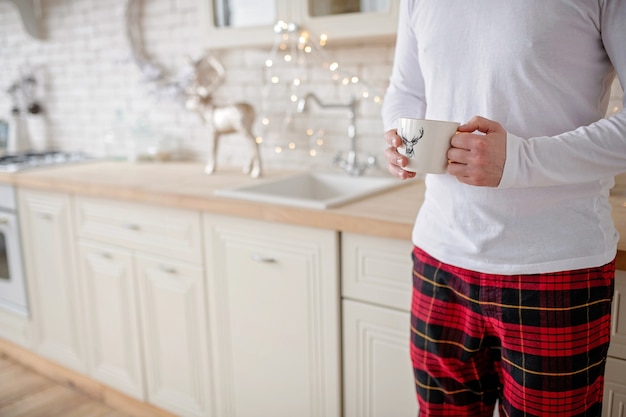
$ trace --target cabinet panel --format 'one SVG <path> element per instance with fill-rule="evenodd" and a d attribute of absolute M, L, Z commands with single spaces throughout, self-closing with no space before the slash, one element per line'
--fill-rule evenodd
<path fill-rule="evenodd" d="M 345 417 L 378 417 L 382 416 L 413 417 L 417 415 L 418 409 L 409 351 L 410 315 L 411 314 L 344 299 L 343 304 L 344 380 L 344 399 Z"/>
<path fill-rule="evenodd" d="M 301 0 L 295 2 L 294 9 L 295 21 L 307 29 L 318 35 L 327 34 L 330 43 L 337 41 L 357 41 L 361 42 L 365 40 L 388 39 L 393 40 L 397 30 L 400 0 L 387 0 L 379 7 L 368 7 L 367 3 L 376 3 L 376 1 L 362 1 L 360 7 L 361 11 L 355 11 L 350 13 L 322 14 L 316 15 L 315 8 L 325 1 L 315 0 Z M 332 0 L 327 0 L 326 3 L 332 3 Z"/>
<path fill-rule="evenodd" d="M 211 326 L 215 369 L 217 413 L 220 417 L 286 417 L 307 415 L 313 417 L 338 417 L 340 412 L 338 245 L 336 232 L 206 215 L 207 256 Z"/>
<path fill-rule="evenodd" d="M 626 359 L 626 298 L 626 271 L 617 270 L 615 276 L 615 289 L 612 314 L 612 327 L 611 342 L 609 350 L 609 356 Z"/>
<path fill-rule="evenodd" d="M 89 375 L 108 385 L 139 399 L 145 400 L 142 368 L 135 284 L 132 254 L 128 251 L 120 250 L 107 246 L 82 241 L 79 245 L 79 263 L 86 304 L 87 335 L 89 356 Z"/>
<path fill-rule="evenodd" d="M 18 190 L 18 197 L 25 263 L 35 327 L 35 349 L 40 354 L 72 369 L 84 372 L 86 367 L 83 340 L 82 308 L 81 308 L 75 268 L 75 247 L 73 242 L 71 201 L 69 195 L 29 190 Z"/>
<path fill-rule="evenodd" d="M 343 233 L 342 238 L 342 296 L 378 304 L 399 309 L 405 311 L 410 311 L 412 284 L 412 268 L 411 253 L 413 244 L 409 241 L 368 236 L 348 233 Z"/>
<path fill-rule="evenodd" d="M 626 362 L 621 360 L 608 357 L 605 374 L 605 382 L 602 417 L 622 417 L 626 416 L 626 381 L 623 379 L 626 374 Z"/>
<path fill-rule="evenodd" d="M 193 265 L 135 254 L 141 310 L 141 321 L 146 369 L 148 401 L 182 416 L 211 416 L 211 388 L 209 380 L 210 373 L 207 336 L 208 332 L 206 318 L 205 289 L 202 268 Z"/>
<path fill-rule="evenodd" d="M 269 23 L 248 23 L 243 26 L 230 25 L 226 25 L 223 16 L 218 12 L 224 9 L 224 0 L 201 0 L 201 12 L 205 38 L 204 45 L 209 48 L 227 48 L 235 46 L 268 46 L 272 45 L 278 35 L 274 32 L 274 24 L 280 20 L 291 22 L 293 14 L 292 10 L 293 4 L 293 0 L 271 0 L 275 10 L 275 19 Z M 268 21 L 264 17 L 263 21 Z"/>
<path fill-rule="evenodd" d="M 86 198 L 76 198 L 77 232 L 80 237 L 104 242 L 125 247 L 190 262 L 197 262 L 201 259 L 200 224 L 199 213 L 196 212 L 145 205 Z"/>
<path fill-rule="evenodd" d="M 370 41 L 379 39 L 392 40 L 396 34 L 400 0 L 365 0 L 360 2 L 360 12 L 355 9 L 351 12 L 334 14 L 333 7 L 327 8 L 329 13 L 319 13 L 319 7 L 323 2 L 319 0 L 272 0 L 270 8 L 275 9 L 276 19 L 270 24 L 264 23 L 256 24 L 247 22 L 242 26 L 221 26 L 224 20 L 217 13 L 225 0 L 201 0 L 202 12 L 202 20 L 204 24 L 205 46 L 213 49 L 240 46 L 246 47 L 264 45 L 270 47 L 276 40 L 279 35 L 274 32 L 274 23 L 280 20 L 295 24 L 317 36 L 326 34 L 330 42 L 334 45 L 347 41 L 352 42 Z M 244 11 L 251 6 L 229 1 L 229 5 Z M 263 22 L 268 21 L 263 12 Z M 371 3 L 377 3 L 373 8 Z"/>

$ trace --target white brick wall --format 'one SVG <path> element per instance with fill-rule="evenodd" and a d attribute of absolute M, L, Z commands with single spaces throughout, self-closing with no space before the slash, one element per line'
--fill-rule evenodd
<path fill-rule="evenodd" d="M 178 138 L 186 155 L 194 159 L 204 160 L 208 151 L 209 128 L 203 125 L 198 117 L 167 98 L 153 95 L 132 62 L 124 34 L 123 4 L 122 0 L 42 0 L 44 41 L 33 40 L 24 32 L 15 7 L 10 3 L 0 1 L 0 118 L 7 118 L 10 110 L 10 99 L 4 91 L 26 65 L 40 67 L 43 84 L 43 100 L 52 144 L 55 148 L 101 152 L 104 135 L 113 122 L 117 110 L 121 110 L 128 121 L 145 120 L 156 134 Z M 308 115 L 294 115 L 293 125 L 298 128 L 279 141 L 266 137 L 261 149 L 265 165 L 296 168 L 327 166 L 338 151 L 345 151 L 350 147 L 347 135 L 347 112 L 340 110 L 321 110 L 313 104 Z M 151 0 L 142 2 L 141 25 L 147 54 L 173 74 L 183 67 L 185 54 L 197 57 L 202 53 L 201 16 L 198 0 Z M 261 86 L 264 75 L 264 61 L 270 53 L 268 49 L 239 48 L 215 53 L 227 70 L 227 81 L 216 93 L 217 102 L 248 101 L 261 113 L 263 95 Z M 325 50 L 340 62 L 342 70 L 360 77 L 374 92 L 383 93 L 391 68 L 393 44 L 385 44 L 372 47 L 356 46 Z M 357 123 L 360 151 L 364 154 L 377 154 L 381 161 L 384 148 L 379 104 L 369 100 L 360 102 Z M 354 89 L 333 81 L 319 63 L 311 63 L 306 70 L 309 88 L 328 102 L 347 102 Z M 237 154 L 243 139 L 229 136 L 223 142 L 218 155 L 220 164 L 240 164 L 243 155 Z M 272 88 L 271 109 L 283 105 L 288 98 L 288 90 L 284 85 Z M 320 147 L 304 134 L 304 128 L 324 129 L 324 145 Z M 617 83 L 613 89 L 609 112 L 621 109 L 622 92 Z M 309 144 L 319 152 L 316 157 L 309 156 Z M 288 150 L 288 143 L 296 143 L 296 150 Z M 284 148 L 280 154 L 275 152 L 276 145 Z M 260 133 L 262 127 L 258 121 L 255 131 Z"/>
<path fill-rule="evenodd" d="M 33 40 L 24 32 L 15 7 L 7 2 L 0 2 L 0 116 L 7 119 L 11 103 L 4 91 L 26 65 L 40 67 L 45 86 L 42 99 L 54 148 L 101 152 L 104 135 L 113 122 L 118 108 L 128 121 L 144 120 L 159 134 L 178 138 L 186 155 L 194 159 L 204 160 L 208 151 L 210 129 L 202 124 L 199 117 L 166 98 L 153 95 L 132 62 L 124 34 L 122 0 L 42 0 L 44 41 Z M 186 53 L 197 58 L 202 52 L 201 17 L 198 0 L 152 0 L 142 2 L 141 23 L 146 53 L 174 76 L 183 68 Z M 349 143 L 345 134 L 347 127 L 347 112 L 322 111 L 313 107 L 309 115 L 299 115 L 301 119 L 315 120 L 315 125 L 325 128 L 328 136 L 323 149 L 315 159 L 309 156 L 306 139 L 291 152 L 284 142 L 283 153 L 277 154 L 274 149 L 277 144 L 267 139 L 261 146 L 265 166 L 307 167 L 329 164 L 336 151 L 348 149 Z M 237 49 L 215 53 L 227 70 L 227 80 L 216 93 L 217 102 L 248 101 L 261 111 L 264 63 L 270 51 L 270 46 L 260 49 Z M 376 53 L 381 60 L 373 65 L 367 64 L 373 51 L 360 47 L 345 48 L 328 52 L 334 56 L 342 56 L 342 66 L 348 67 L 380 91 L 384 90 L 390 72 L 392 44 L 377 47 Z M 380 105 L 369 103 L 360 106 L 358 124 L 361 151 L 380 154 L 384 148 L 381 137 Z M 237 154 L 243 139 L 231 136 L 224 139 L 219 152 L 219 162 L 223 164 L 239 164 L 243 155 Z M 310 87 L 329 101 L 347 101 L 338 87 L 320 79 Z M 280 102 L 287 99 L 284 88 L 273 90 L 273 100 Z M 322 68 L 309 68 L 307 72 L 314 81 L 329 74 L 318 75 Z M 261 130 L 259 121 L 254 132 Z"/>

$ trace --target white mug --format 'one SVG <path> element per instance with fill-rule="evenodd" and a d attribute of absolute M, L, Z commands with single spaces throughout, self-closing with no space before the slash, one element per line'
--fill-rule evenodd
<path fill-rule="evenodd" d="M 398 152 L 408 158 L 408 165 L 402 168 L 407 171 L 423 174 L 430 173 L 438 174 L 445 173 L 447 168 L 448 162 L 447 153 L 450 146 L 450 142 L 460 123 L 445 121 L 400 117 L 398 124 L 397 133 L 403 139 L 403 144 L 398 148 Z"/>

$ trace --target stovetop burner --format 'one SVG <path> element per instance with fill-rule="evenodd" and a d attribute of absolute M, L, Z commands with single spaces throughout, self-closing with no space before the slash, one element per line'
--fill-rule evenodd
<path fill-rule="evenodd" d="M 25 152 L 0 156 L 0 172 L 15 172 L 30 168 L 63 164 L 92 160 L 92 157 L 82 152 L 54 151 L 45 151 L 43 152 Z"/>

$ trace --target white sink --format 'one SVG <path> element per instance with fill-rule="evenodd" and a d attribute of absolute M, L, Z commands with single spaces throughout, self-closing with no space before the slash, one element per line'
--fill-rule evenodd
<path fill-rule="evenodd" d="M 346 174 L 318 173 L 303 173 L 284 178 L 267 180 L 258 180 L 251 184 L 243 185 L 215 190 L 215 194 L 219 196 L 262 202 L 308 208 L 323 209 L 334 207 L 349 202 L 383 191 L 403 185 L 404 182 L 392 177 L 353 177 Z"/>

